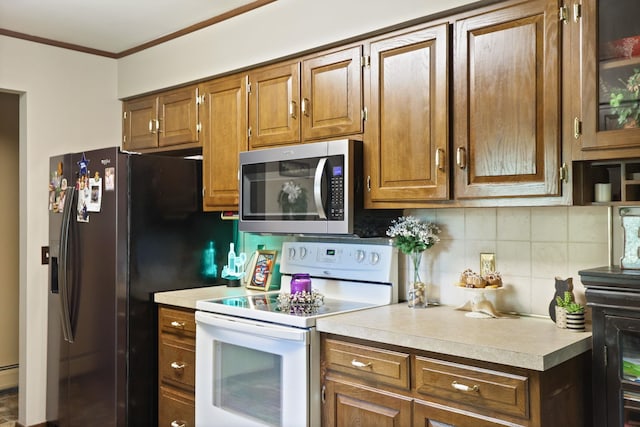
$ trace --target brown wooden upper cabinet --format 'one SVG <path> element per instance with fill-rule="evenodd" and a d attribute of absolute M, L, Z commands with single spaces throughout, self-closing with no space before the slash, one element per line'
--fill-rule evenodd
<path fill-rule="evenodd" d="M 240 74 L 213 80 L 200 85 L 200 92 L 202 97 L 201 114 L 202 123 L 203 181 L 204 193 L 203 204 L 204 210 L 218 211 L 229 210 L 237 210 L 239 202 L 238 187 L 239 152 L 247 150 L 247 74 Z"/>
<path fill-rule="evenodd" d="M 327 52 L 298 61 L 277 64 L 256 69 L 249 72 L 249 148 L 253 149 L 271 146 L 291 144 L 361 133 L 362 129 L 362 46 L 357 46 Z"/>
<path fill-rule="evenodd" d="M 199 146 L 198 92 L 196 86 L 190 86 L 152 95 L 123 102 L 123 149 L 130 151 L 152 152 L 173 149 L 179 149 L 194 148 Z"/>
<path fill-rule="evenodd" d="M 453 145 L 454 153 L 455 197 L 459 199 L 508 197 L 555 196 L 560 194 L 560 165 L 561 159 L 560 116 L 560 73 L 561 41 L 559 11 L 561 6 L 557 0 L 536 0 L 520 2 L 511 2 L 480 10 L 476 14 L 455 22 L 454 63 L 454 134 Z"/>
<path fill-rule="evenodd" d="M 640 157 L 640 29 L 638 21 L 640 14 L 640 3 L 636 0 L 584 0 L 571 5 L 568 9 L 568 22 L 575 27 L 581 26 L 581 38 L 572 50 L 574 55 L 582 55 L 581 69 L 583 74 L 581 80 L 583 85 L 574 96 L 582 99 L 582 111 L 575 111 L 575 136 L 581 150 L 574 150 L 574 159 L 595 160 L 636 157 Z"/>
<path fill-rule="evenodd" d="M 365 169 L 368 175 L 365 207 L 401 206 L 408 203 L 432 200 L 445 200 L 449 198 L 449 79 L 449 46 L 448 23 L 438 25 L 401 31 L 370 40 L 370 69 L 365 84 L 365 104 L 369 110 L 365 135 Z"/>

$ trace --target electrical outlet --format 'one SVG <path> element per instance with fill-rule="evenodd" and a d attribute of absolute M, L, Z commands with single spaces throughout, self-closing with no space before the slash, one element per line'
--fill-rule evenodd
<path fill-rule="evenodd" d="M 496 258 L 494 253 L 480 253 L 480 274 L 483 276 L 492 271 L 496 271 Z"/>
<path fill-rule="evenodd" d="M 43 246 L 45 247 L 41 247 L 41 263 L 42 265 L 46 265 L 49 264 L 49 258 L 50 256 L 49 251 L 49 247 L 47 246 Z"/>

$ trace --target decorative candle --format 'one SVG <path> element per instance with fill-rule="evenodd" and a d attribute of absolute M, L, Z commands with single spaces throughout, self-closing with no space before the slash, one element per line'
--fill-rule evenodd
<path fill-rule="evenodd" d="M 298 274 L 293 274 L 293 276 L 290 285 L 290 291 L 292 295 L 299 292 L 303 292 L 311 293 L 311 279 L 309 274 L 305 273 L 300 273 Z"/>

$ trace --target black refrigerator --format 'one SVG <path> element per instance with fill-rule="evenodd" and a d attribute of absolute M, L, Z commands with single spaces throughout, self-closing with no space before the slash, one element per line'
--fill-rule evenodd
<path fill-rule="evenodd" d="M 47 425 L 63 427 L 88 426 L 157 426 L 157 309 L 153 301 L 154 292 L 212 285 L 211 266 L 205 276 L 202 270 L 203 254 L 211 256 L 210 241 L 218 248 L 216 262 L 221 267 L 224 263 L 224 250 L 235 235 L 235 223 L 221 219 L 219 214 L 202 212 L 201 161 L 175 157 L 122 153 L 117 147 L 52 157 L 50 161 L 49 204 L 49 289 L 48 304 Z"/>

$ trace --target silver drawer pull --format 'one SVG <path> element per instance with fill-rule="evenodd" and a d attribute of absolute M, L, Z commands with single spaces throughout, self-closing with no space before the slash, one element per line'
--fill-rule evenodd
<path fill-rule="evenodd" d="M 185 421 L 179 420 L 175 420 L 171 422 L 171 427 L 187 427 L 187 423 Z"/>
<path fill-rule="evenodd" d="M 176 321 L 172 321 L 170 324 L 171 326 L 175 328 L 184 329 L 185 325 L 185 322 Z"/>
<path fill-rule="evenodd" d="M 451 382 L 451 386 L 455 389 L 459 391 L 468 392 L 479 392 L 479 387 L 478 385 L 474 385 L 470 387 L 466 385 L 457 383 L 456 381 Z"/>
<path fill-rule="evenodd" d="M 185 364 L 182 362 L 172 362 L 170 366 L 174 369 L 177 370 L 183 369 L 185 368 Z"/>
<path fill-rule="evenodd" d="M 365 363 L 359 361 L 355 359 L 354 358 L 351 362 L 351 365 L 357 368 L 362 368 L 371 367 L 372 365 L 372 363 L 371 362 Z"/>

